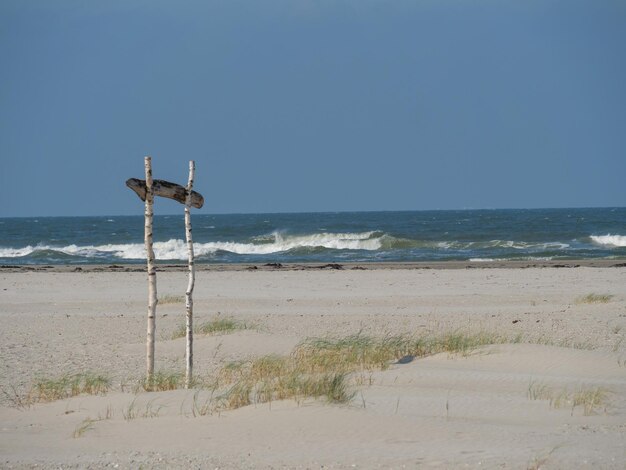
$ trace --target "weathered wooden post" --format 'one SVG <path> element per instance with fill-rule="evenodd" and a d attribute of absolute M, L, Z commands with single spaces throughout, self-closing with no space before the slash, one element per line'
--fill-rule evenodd
<path fill-rule="evenodd" d="M 146 156 L 144 160 L 146 180 L 131 178 L 126 181 L 126 185 L 136 193 L 142 201 L 145 201 L 145 227 L 144 236 L 147 259 L 148 283 L 148 319 L 147 328 L 146 355 L 147 369 L 146 386 L 151 387 L 153 383 L 154 371 L 157 294 L 155 258 L 153 248 L 153 205 L 155 196 L 159 196 L 172 199 L 185 204 L 185 216 L 186 236 L 189 258 L 189 280 L 186 292 L 186 334 L 187 338 L 186 351 L 186 387 L 191 386 L 192 376 L 193 354 L 192 348 L 193 308 L 192 295 L 195 281 L 194 258 L 191 230 L 191 207 L 202 208 L 204 201 L 203 196 L 195 191 L 192 191 L 195 169 L 195 162 L 190 160 L 189 169 L 189 178 L 187 188 L 164 180 L 153 180 L 152 176 L 151 157 Z"/>
<path fill-rule="evenodd" d="M 148 311 L 147 332 L 146 351 L 147 369 L 146 378 L 148 387 L 152 385 L 154 373 L 154 361 L 156 321 L 156 309 L 158 301 L 157 295 L 156 272 L 153 247 L 153 203 L 154 199 L 152 173 L 151 162 L 151 157 L 146 156 L 144 160 L 145 168 L 146 186 L 145 209 L 145 229 L 144 233 L 147 258 L 148 290 Z"/>
<path fill-rule="evenodd" d="M 193 300 L 192 296 L 195 282 L 194 254 L 192 237 L 191 216 L 190 210 L 191 206 L 191 198 L 195 169 L 195 161 L 189 161 L 189 175 L 187 189 L 187 195 L 185 203 L 185 217 L 186 239 L 188 250 L 188 264 L 189 274 L 188 285 L 186 293 L 186 368 L 185 387 L 189 389 L 192 383 L 193 365 Z"/>

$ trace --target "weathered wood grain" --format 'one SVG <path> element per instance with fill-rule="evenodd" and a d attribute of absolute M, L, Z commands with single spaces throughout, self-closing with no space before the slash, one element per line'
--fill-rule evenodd
<path fill-rule="evenodd" d="M 186 204 L 187 194 L 187 189 L 180 185 L 163 180 L 154 179 L 152 182 L 153 195 L 167 198 L 175 200 L 182 204 Z M 146 186 L 146 182 L 147 181 L 135 178 L 131 178 L 126 181 L 126 185 L 136 193 L 142 201 L 146 201 L 146 195 L 147 191 Z M 201 208 L 204 203 L 204 199 L 202 195 L 195 191 L 191 191 L 191 206 L 195 208 Z"/>
<path fill-rule="evenodd" d="M 193 194 L 192 188 L 193 188 L 195 169 L 195 161 L 189 161 L 189 175 L 187 188 L 186 192 L 187 196 L 185 204 L 185 219 L 186 239 L 188 251 L 188 261 L 189 275 L 188 284 L 185 297 L 186 301 L 186 368 L 185 387 L 190 388 L 192 384 L 193 376 L 193 292 L 195 281 L 194 256 L 190 207 Z"/>
<path fill-rule="evenodd" d="M 155 345 L 156 319 L 156 308 L 158 303 L 155 258 L 153 247 L 153 187 L 151 157 L 146 156 L 144 162 L 146 179 L 144 183 L 146 189 L 143 200 L 145 200 L 145 231 L 144 235 L 147 258 L 148 288 L 148 310 L 147 333 L 146 348 L 147 384 L 151 385 L 154 377 Z"/>

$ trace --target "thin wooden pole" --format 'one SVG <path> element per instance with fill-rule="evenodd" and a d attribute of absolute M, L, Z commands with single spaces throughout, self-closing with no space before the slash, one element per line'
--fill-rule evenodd
<path fill-rule="evenodd" d="M 189 161 L 189 176 L 187 188 L 187 195 L 185 203 L 185 216 L 186 238 L 188 250 L 188 260 L 189 276 L 188 285 L 186 293 L 186 378 L 185 385 L 189 389 L 192 383 L 193 365 L 193 300 L 192 296 L 195 282 L 194 255 L 192 236 L 191 217 L 190 211 L 192 199 L 192 189 L 194 180 L 195 166 L 195 161 Z"/>
<path fill-rule="evenodd" d="M 152 176 L 151 157 L 147 156 L 144 158 L 146 182 L 145 217 L 145 244 L 147 256 L 148 290 L 148 310 L 147 333 L 146 349 L 147 375 L 147 385 L 151 386 L 154 375 L 155 332 L 156 328 L 156 321 L 157 293 L 155 258 L 153 248 L 153 203 L 154 197 L 152 185 Z"/>

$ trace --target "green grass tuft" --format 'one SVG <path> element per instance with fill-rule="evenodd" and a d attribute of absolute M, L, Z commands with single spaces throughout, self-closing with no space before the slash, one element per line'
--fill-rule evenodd
<path fill-rule="evenodd" d="M 147 378 L 143 381 L 142 386 L 145 391 L 151 392 L 175 390 L 182 387 L 184 383 L 184 378 L 183 374 L 175 372 L 156 371 L 151 378 Z"/>

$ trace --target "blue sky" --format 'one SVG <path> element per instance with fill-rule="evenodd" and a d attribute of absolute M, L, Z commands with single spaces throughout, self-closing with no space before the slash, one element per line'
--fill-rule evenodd
<path fill-rule="evenodd" d="M 153 155 L 154 177 L 185 183 L 189 158 L 197 161 L 196 189 L 206 197 L 201 213 L 626 206 L 626 2 L 618 0 L 561 1 L 451 0 L 223 1 L 179 2 L 147 1 L 1 1 L 0 6 L 0 216 L 93 215 L 142 214 L 142 203 L 123 184 L 128 177 L 143 177 L 143 155 Z M 157 214 L 183 210 L 174 202 L 158 200 Z"/>

